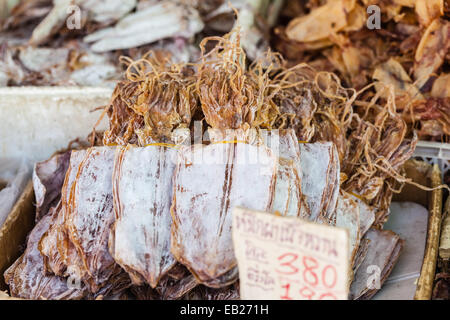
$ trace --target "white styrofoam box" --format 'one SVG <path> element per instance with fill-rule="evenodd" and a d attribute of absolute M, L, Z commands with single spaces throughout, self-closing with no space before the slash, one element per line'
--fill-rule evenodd
<path fill-rule="evenodd" d="M 106 88 L 84 87 L 8 87 L 0 89 L 0 158 L 15 159 L 25 159 L 31 162 L 41 161 L 50 157 L 54 152 L 67 147 L 69 142 L 77 138 L 86 138 L 92 131 L 103 110 L 93 111 L 94 109 L 108 104 L 112 93 L 112 89 Z M 104 117 L 97 130 L 105 130 L 108 126 L 107 117 Z"/>

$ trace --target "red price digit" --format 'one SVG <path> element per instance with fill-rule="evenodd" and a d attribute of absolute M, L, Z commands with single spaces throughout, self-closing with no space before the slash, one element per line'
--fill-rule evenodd
<path fill-rule="evenodd" d="M 333 294 L 329 293 L 324 293 L 326 294 L 322 294 L 319 298 L 319 300 L 337 300 L 337 299 Z"/>
<path fill-rule="evenodd" d="M 315 287 L 318 283 L 318 277 L 316 273 L 313 270 L 317 268 L 318 264 L 317 260 L 311 257 L 305 257 L 307 256 L 303 257 L 303 264 L 305 268 L 303 272 L 303 277 L 305 282 Z"/>
<path fill-rule="evenodd" d="M 302 288 L 299 293 L 300 293 L 300 295 L 308 299 L 309 300 L 311 300 L 315 294 L 315 292 L 309 288 L 305 286 L 305 287 Z"/>
<path fill-rule="evenodd" d="M 329 289 L 333 288 L 336 284 L 337 280 L 337 272 L 334 266 L 330 265 L 328 265 L 323 269 L 322 274 L 322 281 L 325 287 L 329 288 Z M 331 275 L 331 279 L 328 278 L 327 275 Z"/>
<path fill-rule="evenodd" d="M 277 272 L 287 275 L 291 275 L 296 273 L 300 270 L 292 264 L 298 259 L 298 255 L 291 253 L 286 253 L 277 258 L 280 262 L 285 259 L 285 262 L 280 263 L 280 267 L 282 267 L 286 270 L 281 270 L 277 269 Z"/>
<path fill-rule="evenodd" d="M 287 285 L 282 286 L 283 289 L 285 289 L 285 293 L 283 296 L 279 297 L 284 300 L 293 300 L 291 299 L 293 298 L 289 297 L 290 283 L 285 284 Z"/>

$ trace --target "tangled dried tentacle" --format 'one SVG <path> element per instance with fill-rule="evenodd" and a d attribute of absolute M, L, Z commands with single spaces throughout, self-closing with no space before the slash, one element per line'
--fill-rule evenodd
<path fill-rule="evenodd" d="M 156 56 L 152 51 L 140 59 L 135 61 L 122 57 L 122 62 L 127 65 L 125 81 L 121 81 L 116 87 L 109 108 L 110 128 L 105 134 L 105 144 L 115 143 L 122 145 L 129 143 L 144 145 L 157 141 L 171 140 L 171 134 L 174 129 L 182 127 L 189 127 L 192 116 L 198 106 L 194 92 L 194 79 L 192 69 L 187 65 L 170 64 L 168 60 Z"/>

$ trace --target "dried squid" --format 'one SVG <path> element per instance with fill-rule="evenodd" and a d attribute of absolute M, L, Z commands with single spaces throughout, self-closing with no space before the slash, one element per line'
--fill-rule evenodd
<path fill-rule="evenodd" d="M 114 209 L 116 218 L 109 241 L 110 252 L 116 262 L 120 264 L 128 273 L 135 285 L 140 285 L 145 282 L 155 288 L 161 278 L 175 265 L 176 261 L 170 252 L 170 230 L 172 222 L 170 211 L 173 189 L 172 178 L 176 166 L 177 150 L 173 148 L 155 145 L 142 148 L 128 146 L 119 149 L 116 159 L 113 176 Z"/>
<path fill-rule="evenodd" d="M 237 135 L 225 135 L 226 139 L 212 140 L 212 144 L 207 146 L 194 146 L 181 152 L 174 178 L 174 196 L 172 208 L 173 221 L 172 230 L 172 252 L 177 260 L 188 268 L 201 283 L 211 287 L 223 287 L 235 281 L 237 277 L 236 262 L 234 255 L 231 234 L 231 209 L 237 205 L 259 210 L 271 211 L 272 206 L 278 158 L 266 146 L 254 146 L 241 141 Z"/>
<path fill-rule="evenodd" d="M 96 293 L 106 285 L 112 285 L 110 278 L 119 274 L 121 270 L 108 251 L 108 238 L 114 220 L 112 186 L 112 176 L 114 164 L 115 148 L 109 147 L 91 147 L 87 152 L 79 167 L 74 184 L 70 192 L 69 209 L 66 213 L 65 226 L 70 240 L 75 247 L 82 263 L 73 266 L 74 275 L 86 283 L 92 293 Z"/>
<path fill-rule="evenodd" d="M 44 267 L 44 261 L 38 248 L 38 244 L 41 237 L 49 230 L 50 226 L 54 223 L 57 216 L 57 211 L 51 208 L 50 212 L 41 219 L 29 235 L 27 243 L 27 248 L 24 253 L 5 273 L 5 281 L 9 286 L 10 292 L 13 297 L 18 297 L 26 299 L 81 299 L 86 295 L 87 291 L 83 288 L 69 287 L 67 279 L 53 275 L 46 275 Z"/>

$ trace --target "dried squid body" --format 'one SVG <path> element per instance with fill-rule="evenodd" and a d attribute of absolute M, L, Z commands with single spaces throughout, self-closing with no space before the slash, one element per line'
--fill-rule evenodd
<path fill-rule="evenodd" d="M 114 164 L 115 148 L 111 147 L 94 147 L 89 149 L 79 167 L 74 184 L 71 189 L 69 205 L 65 220 L 65 225 L 70 241 L 75 246 L 82 263 L 77 265 L 73 265 L 73 273 L 87 284 L 91 292 L 95 293 L 108 283 L 111 276 L 118 273 L 118 267 L 108 251 L 108 238 L 114 220 L 112 186 L 112 176 Z"/>
<path fill-rule="evenodd" d="M 288 129 L 286 130 L 272 130 L 268 131 L 264 130 L 262 133 L 266 145 L 271 148 L 273 152 L 279 156 L 279 164 L 277 174 L 275 192 L 273 204 L 273 211 L 276 211 L 285 216 L 308 218 L 308 214 L 306 210 L 302 210 L 301 178 L 300 155 L 300 151 L 298 141 L 294 129 Z"/>
<path fill-rule="evenodd" d="M 365 235 L 365 239 L 370 240 L 368 250 L 365 258 L 356 274 L 350 289 L 350 299 L 370 299 L 380 288 L 388 277 L 396 263 L 399 257 L 404 244 L 404 241 L 396 234 L 391 231 L 371 228 Z M 379 277 L 373 277 L 376 273 Z"/>
<path fill-rule="evenodd" d="M 318 142 L 314 143 L 300 143 L 300 162 L 302 170 L 302 175 L 301 179 L 302 183 L 301 188 L 310 212 L 309 220 L 330 225 L 335 225 L 336 219 L 336 205 L 339 193 L 340 185 L 340 166 L 338 153 L 334 144 L 330 142 Z"/>
<path fill-rule="evenodd" d="M 70 158 L 68 167 L 62 187 L 61 192 L 61 201 L 55 209 L 58 213 L 54 223 L 41 239 L 39 245 L 39 249 L 44 259 L 46 271 L 61 276 L 67 276 L 67 268 L 74 264 L 75 265 L 80 264 L 78 255 L 73 244 L 69 241 L 67 232 L 64 227 L 66 212 L 71 209 L 68 208 L 69 202 L 70 191 L 77 175 L 79 166 L 86 154 L 86 150 L 74 150 L 70 152 Z"/>
<path fill-rule="evenodd" d="M 360 244 L 361 239 L 360 220 L 360 213 L 358 204 L 351 195 L 341 190 L 338 199 L 336 207 L 336 226 L 347 230 L 349 237 L 349 246 L 348 250 L 349 254 L 348 256 L 350 260 L 349 263 L 349 286 L 353 278 L 353 266 L 354 266 Z"/>
<path fill-rule="evenodd" d="M 86 293 L 82 286 L 78 287 L 75 282 L 72 287 L 67 279 L 53 275 L 47 275 L 45 271 L 43 258 L 40 253 L 38 247 L 39 241 L 54 223 L 57 216 L 57 211 L 52 208 L 48 214 L 42 217 L 30 234 L 27 243 L 27 248 L 24 253 L 4 274 L 5 281 L 9 286 L 11 296 L 34 300 L 39 299 L 80 299 L 84 297 Z"/>
<path fill-rule="evenodd" d="M 241 206 L 257 210 L 271 211 L 272 206 L 278 159 L 268 147 L 262 145 L 256 146 L 241 142 L 233 142 L 236 137 L 230 137 L 224 141 L 216 141 L 207 146 L 194 146 L 190 148 L 185 148 L 180 154 L 174 178 L 174 195 L 172 207 L 173 223 L 172 227 L 171 250 L 177 260 L 188 268 L 196 277 L 199 282 L 211 287 L 223 287 L 235 281 L 238 275 L 234 253 L 231 233 L 232 221 L 232 207 Z M 257 161 L 249 161 L 255 153 L 259 155 Z"/>
<path fill-rule="evenodd" d="M 170 207 L 172 202 L 173 186 L 172 179 L 176 166 L 177 152 L 176 148 L 160 146 L 134 147 L 129 146 L 120 148 L 117 153 L 113 177 L 114 208 L 116 219 L 110 238 L 109 247 L 111 253 L 115 260 L 127 271 L 135 285 L 141 285 L 145 282 L 155 288 L 161 278 L 173 267 L 176 262 L 170 251 L 170 230 L 172 222 Z"/>
<path fill-rule="evenodd" d="M 36 221 L 39 221 L 43 216 L 47 214 L 48 210 L 59 202 L 61 190 L 69 164 L 70 156 L 70 151 L 53 156 L 49 159 L 35 164 L 32 177 L 33 185 L 36 201 Z"/>

